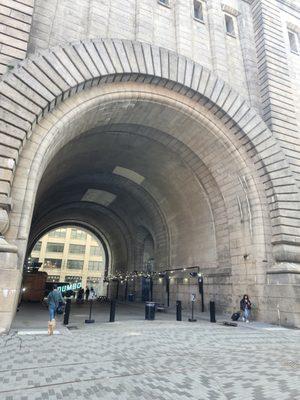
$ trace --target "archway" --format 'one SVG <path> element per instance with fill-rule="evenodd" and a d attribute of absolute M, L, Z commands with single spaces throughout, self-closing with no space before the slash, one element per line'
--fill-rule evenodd
<path fill-rule="evenodd" d="M 269 228 L 264 223 L 261 204 L 255 205 L 255 199 L 259 198 L 253 168 L 241 150 L 237 151 L 225 135 L 217 135 L 214 124 L 204 125 L 205 112 L 197 115 L 182 99 L 181 108 L 185 113 L 181 114 L 177 107 L 178 95 L 174 96 L 168 89 L 162 89 L 154 96 L 150 91 L 152 86 L 130 83 L 130 112 L 128 112 L 127 83 L 115 83 L 101 88 L 93 88 L 86 92 L 81 104 L 74 107 L 71 101 L 65 101 L 64 106 L 70 105 L 71 109 L 59 121 L 60 129 L 54 124 L 41 141 L 30 168 L 37 171 L 34 184 L 28 194 L 36 194 L 32 219 L 31 232 L 54 221 L 64 215 L 75 220 L 84 216 L 98 226 L 106 235 L 123 244 L 112 245 L 112 272 L 141 271 L 136 238 L 141 226 L 152 235 L 155 245 L 155 257 L 157 270 L 198 265 L 206 276 L 211 276 L 212 285 L 207 285 L 207 299 L 211 293 L 222 308 L 228 307 L 235 295 L 231 280 L 233 275 L 240 281 L 239 290 L 247 285 L 245 272 L 240 270 L 240 262 L 246 254 L 251 254 L 250 265 L 266 259 L 267 245 L 258 233 L 262 231 L 264 240 Z M 110 119 L 110 125 L 102 124 L 98 119 L 104 116 Z M 192 148 L 187 143 L 197 137 L 199 144 Z M 22 218 L 30 223 L 31 214 L 23 214 Z M 234 222 L 229 230 L 230 214 L 234 216 Z M 182 133 L 186 128 L 191 133 L 185 137 Z M 83 129 L 81 124 L 83 119 L 87 121 Z M 211 154 L 219 155 L 219 162 Z M 254 203 L 250 212 L 248 203 Z M 121 93 L 125 94 L 124 100 L 120 99 Z M 51 141 L 47 141 L 47 135 L 51 135 Z M 212 154 L 207 153 L 208 148 L 212 149 Z M 187 117 L 189 111 L 195 114 Z M 141 240 L 140 249 L 145 246 Z M 91 101 L 86 101 L 89 93 Z"/>
<path fill-rule="evenodd" d="M 207 277 L 208 295 L 213 295 L 223 309 L 232 305 L 240 292 L 251 285 L 259 300 L 263 288 L 254 281 L 254 277 L 265 275 L 266 264 L 271 266 L 273 258 L 271 243 L 271 222 L 280 221 L 280 216 L 270 220 L 267 204 L 271 200 L 265 193 L 265 184 L 271 193 L 277 192 L 268 175 L 272 173 L 263 158 L 273 157 L 273 163 L 284 162 L 280 149 L 260 119 L 233 91 L 203 68 L 169 52 L 146 45 L 127 42 L 97 40 L 77 45 L 72 69 L 69 61 L 60 58 L 47 74 L 56 77 L 65 60 L 64 72 L 57 87 L 65 88 L 60 94 L 53 88 L 38 95 L 44 99 L 44 105 L 32 121 L 33 129 L 22 150 L 14 178 L 11 195 L 20 201 L 10 214 L 11 225 L 6 234 L 6 239 L 18 245 L 20 260 L 24 256 L 32 219 L 32 232 L 56 213 L 70 212 L 70 216 L 99 213 L 98 227 L 112 220 L 111 237 L 120 239 L 114 253 L 121 262 L 112 266 L 113 270 L 135 271 L 137 260 L 134 240 L 137 227 L 143 226 L 152 234 L 155 251 L 155 262 L 158 270 L 171 266 L 184 266 L 199 265 Z M 27 61 L 22 71 L 44 63 L 46 56 Z M 275 230 L 276 249 L 283 246 Z M 105 69 L 99 76 L 99 65 Z M 290 176 L 288 186 L 295 184 Z M 95 59 L 86 59 L 93 52 Z M 269 148 L 266 155 L 264 148 L 267 143 Z M 38 78 L 36 84 L 40 88 L 41 82 Z M 30 92 L 37 102 L 37 95 Z M 88 76 L 92 70 L 96 76 Z M 24 178 L 24 169 L 29 176 Z"/>
<path fill-rule="evenodd" d="M 84 232 L 83 238 L 80 238 L 84 243 L 89 236 L 89 242 L 97 242 L 97 246 L 101 249 L 101 265 L 103 268 L 102 281 L 110 273 L 111 265 L 111 250 L 107 238 L 94 226 L 86 221 L 75 219 L 76 220 L 68 219 L 65 217 L 49 224 L 49 222 L 43 227 L 39 226 L 36 230 L 32 232 L 27 245 L 27 253 L 25 257 L 25 262 L 28 257 L 37 257 L 37 254 L 31 254 L 37 244 L 42 240 L 47 244 L 48 236 L 53 238 L 58 237 L 55 235 L 51 236 L 51 232 L 54 233 L 58 230 L 63 230 L 64 234 L 58 236 L 61 240 L 65 245 L 65 241 L 69 247 L 69 242 L 76 238 L 71 230 L 77 229 Z M 43 254 L 43 259 L 48 255 Z M 87 263 L 90 259 L 86 259 Z M 87 252 L 91 245 L 90 243 Z M 65 257 L 69 254 L 67 253 Z"/>
<path fill-rule="evenodd" d="M 53 225 L 43 232 L 40 232 L 36 238 L 28 245 L 28 254 L 25 259 L 23 280 L 22 287 L 23 292 L 22 301 L 43 301 L 44 297 L 51 288 L 54 283 L 58 285 L 62 292 L 72 290 L 76 295 L 79 289 L 89 287 L 93 287 L 97 296 L 102 296 L 106 295 L 106 288 L 103 284 L 107 275 L 109 263 L 108 255 L 110 251 L 104 239 L 98 235 L 96 236 L 86 225 L 75 222 L 64 223 Z M 37 288 L 35 283 L 40 284 Z"/>

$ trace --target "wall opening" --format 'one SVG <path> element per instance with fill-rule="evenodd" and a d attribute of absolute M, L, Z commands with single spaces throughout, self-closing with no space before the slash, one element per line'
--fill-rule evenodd
<path fill-rule="evenodd" d="M 43 301 L 48 292 L 54 284 L 58 285 L 59 289 L 63 292 L 70 289 L 74 291 L 74 297 L 80 288 L 93 287 L 97 296 L 102 296 L 106 294 L 106 288 L 104 284 L 107 262 L 107 251 L 99 239 L 90 231 L 85 228 L 73 225 L 63 225 L 42 234 L 35 243 L 29 250 L 28 257 L 25 258 L 23 279 L 22 286 L 22 301 Z"/>

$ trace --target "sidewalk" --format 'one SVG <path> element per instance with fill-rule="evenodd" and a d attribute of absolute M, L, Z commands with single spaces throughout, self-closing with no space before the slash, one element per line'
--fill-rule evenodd
<path fill-rule="evenodd" d="M 84 319 L 88 317 L 88 304 L 80 306 L 72 305 L 69 328 L 62 325 L 62 316 L 59 317 L 56 336 L 47 336 L 48 313 L 46 307 L 33 305 L 22 306 L 14 322 L 10 335 L 0 337 L 0 400 L 198 400 L 300 400 L 300 330 L 292 330 L 255 322 L 249 324 L 239 323 L 237 327 L 222 326 L 223 316 L 217 315 L 217 323 L 209 323 L 209 313 L 196 313 L 197 322 L 188 322 L 189 312 L 183 311 L 183 321 L 175 321 L 175 311 L 157 313 L 155 321 L 145 321 L 143 304 L 125 304 L 119 303 L 116 312 L 116 322 L 109 324 L 109 305 L 95 304 L 93 311 L 94 324 L 85 324 Z"/>
<path fill-rule="evenodd" d="M 20 335 L 13 331 L 10 335 L 0 337 L 0 400 L 182 400 L 295 400 L 300 398 L 300 331 L 286 329 L 282 330 L 247 329 L 245 325 L 232 328 L 199 320 L 194 323 L 174 321 L 172 314 L 172 320 L 162 319 L 147 322 L 143 319 L 91 324 L 53 336 L 41 334 Z"/>
<path fill-rule="evenodd" d="M 45 305 L 28 303 L 22 305 L 12 325 L 12 331 L 27 332 L 34 331 L 44 335 L 47 331 L 48 312 Z M 116 308 L 116 314 L 115 318 L 116 322 L 124 321 L 143 321 L 145 318 L 145 305 L 142 303 L 130 303 L 118 302 Z M 86 328 L 85 320 L 89 315 L 89 303 L 81 305 L 72 304 L 69 322 L 69 328 L 78 330 Z M 109 322 L 110 304 L 101 304 L 97 302 L 93 304 L 92 317 L 95 321 L 95 325 L 102 325 Z M 237 321 L 238 327 L 250 329 L 275 330 L 287 330 L 287 328 L 256 321 L 251 321 L 248 325 L 240 320 Z M 163 312 L 156 312 L 155 317 L 156 321 L 176 321 L 176 312 L 175 308 L 170 308 Z M 195 312 L 194 317 L 198 322 L 203 321 L 210 322 L 210 312 Z M 63 316 L 61 315 L 57 317 L 57 330 L 61 334 L 69 334 L 69 329 L 62 324 Z M 217 324 L 223 324 L 224 321 L 232 322 L 229 314 L 217 314 L 216 317 Z M 187 322 L 191 315 L 191 311 L 184 309 L 182 312 L 182 320 Z M 228 327 L 228 329 L 234 329 L 234 327 Z"/>

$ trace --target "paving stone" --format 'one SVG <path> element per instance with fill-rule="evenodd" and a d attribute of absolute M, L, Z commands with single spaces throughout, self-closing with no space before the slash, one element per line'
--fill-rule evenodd
<path fill-rule="evenodd" d="M 253 400 L 288 400 L 300 398 L 299 380 L 300 376 L 300 330 L 279 329 L 267 330 L 264 325 L 254 324 L 247 325 L 241 324 L 233 329 L 204 321 L 193 324 L 168 320 L 153 321 L 129 320 L 111 324 L 100 323 L 93 326 L 82 326 L 78 330 L 50 337 L 42 335 L 22 336 L 21 343 L 17 335 L 13 334 L 6 338 L 2 337 L 0 350 L 1 380 L 0 399 L 10 400 L 31 399 L 93 399 L 116 400 L 155 399 L 174 400 L 181 399 L 214 400 L 242 399 Z"/>

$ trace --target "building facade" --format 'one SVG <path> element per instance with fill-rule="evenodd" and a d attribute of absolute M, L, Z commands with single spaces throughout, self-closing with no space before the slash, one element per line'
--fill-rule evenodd
<path fill-rule="evenodd" d="M 93 287 L 97 295 L 106 295 L 103 284 L 105 269 L 105 255 L 103 247 L 96 238 L 89 234 L 85 231 L 74 227 L 62 227 L 51 231 L 40 238 L 33 248 L 30 257 L 30 262 L 40 262 L 42 264 L 39 270 L 48 273 L 47 282 L 54 282 L 80 283 L 82 288 Z"/>
<path fill-rule="evenodd" d="M 155 271 L 184 271 L 194 267 L 203 274 L 205 300 L 214 299 L 219 310 L 235 310 L 243 293 L 248 292 L 256 306 L 258 319 L 300 327 L 299 277 L 300 273 L 300 154 L 299 150 L 300 84 L 299 34 L 300 8 L 296 0 L 52 0 L 0 0 L 0 59 L 2 78 L 0 82 L 1 107 L 0 186 L 1 225 L 0 268 L 2 297 L 0 303 L 3 329 L 8 329 L 14 314 L 26 251 L 43 232 L 55 225 L 74 222 L 93 231 L 109 248 L 110 274 L 141 271 L 146 260 L 150 258 Z M 179 297 L 187 303 L 190 295 L 183 275 L 174 276 L 171 303 Z"/>

